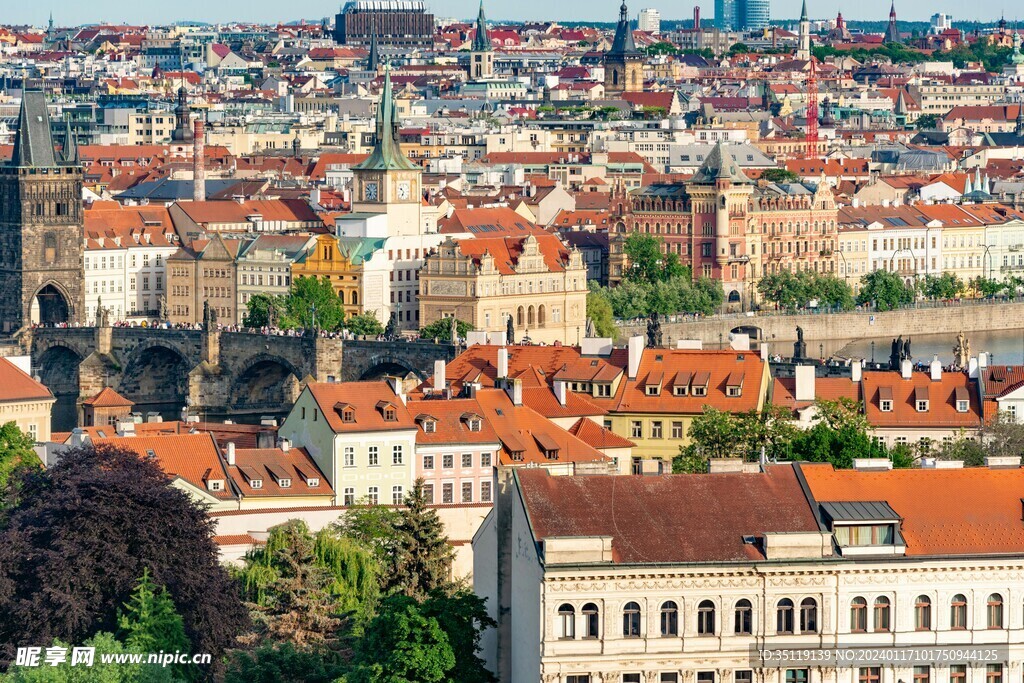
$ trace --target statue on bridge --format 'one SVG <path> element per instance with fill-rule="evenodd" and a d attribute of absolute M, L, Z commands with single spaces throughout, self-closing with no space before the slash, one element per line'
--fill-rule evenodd
<path fill-rule="evenodd" d="M 957 345 L 953 348 L 954 356 L 954 365 L 957 370 L 963 370 L 968 368 L 970 359 L 970 345 L 969 340 L 961 329 L 957 337 Z"/>
<path fill-rule="evenodd" d="M 209 301 L 204 301 L 203 319 L 204 329 L 208 330 L 212 330 L 214 325 L 216 324 L 217 318 L 216 312 L 214 308 L 210 306 Z"/>
<path fill-rule="evenodd" d="M 97 297 L 96 325 L 99 327 L 110 327 L 109 315 L 110 311 L 107 307 L 103 306 L 101 297 Z"/>
<path fill-rule="evenodd" d="M 167 321 L 169 318 L 169 312 L 166 295 L 161 294 L 158 301 L 159 309 L 159 319 L 162 321 Z"/>
<path fill-rule="evenodd" d="M 796 326 L 797 340 L 794 344 L 794 352 L 793 356 L 794 360 L 807 358 L 807 348 L 802 327 Z"/>
<path fill-rule="evenodd" d="M 506 344 L 511 345 L 515 344 L 515 333 L 513 321 L 511 312 L 506 319 L 507 323 L 506 328 Z"/>
<path fill-rule="evenodd" d="M 593 338 L 597 337 L 597 335 L 593 319 L 590 317 L 586 317 L 585 338 Z"/>
<path fill-rule="evenodd" d="M 658 313 L 652 312 L 648 320 L 647 327 L 647 346 L 650 348 L 658 348 L 662 346 L 663 342 L 663 337 L 661 328 L 660 317 Z"/>
<path fill-rule="evenodd" d="M 384 331 L 384 339 L 387 341 L 393 341 L 398 337 L 397 329 L 396 312 L 392 311 Z"/>
<path fill-rule="evenodd" d="M 890 369 L 899 371 L 902 360 L 912 360 L 911 350 L 910 349 L 911 339 L 903 340 L 902 335 L 892 341 L 890 357 Z"/>

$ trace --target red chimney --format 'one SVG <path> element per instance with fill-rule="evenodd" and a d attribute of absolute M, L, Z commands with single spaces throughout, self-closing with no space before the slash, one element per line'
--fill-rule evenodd
<path fill-rule="evenodd" d="M 200 202 L 206 200 L 205 189 L 205 139 L 204 124 L 202 120 L 198 118 L 194 121 L 194 138 L 193 163 L 194 171 L 193 194 L 193 201 Z"/>
<path fill-rule="evenodd" d="M 700 6 L 694 6 L 694 29 L 699 31 L 700 27 Z"/>

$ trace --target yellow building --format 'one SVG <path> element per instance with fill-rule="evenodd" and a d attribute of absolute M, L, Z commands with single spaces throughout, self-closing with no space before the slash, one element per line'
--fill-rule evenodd
<path fill-rule="evenodd" d="M 317 237 L 314 244 L 292 264 L 292 280 L 301 277 L 325 278 L 330 281 L 334 290 L 341 300 L 346 317 L 362 313 L 361 289 L 363 256 L 360 243 L 369 241 L 341 239 L 329 234 L 322 234 Z"/>
<path fill-rule="evenodd" d="M 11 360 L 0 356 L 0 426 L 13 421 L 20 431 L 30 436 L 37 442 L 49 441 L 51 430 L 51 409 L 56 400 L 48 388 L 34 379 Z"/>
<path fill-rule="evenodd" d="M 442 318 L 453 316 L 470 323 L 477 331 L 504 332 L 511 316 L 517 343 L 527 337 L 533 342 L 578 344 L 585 334 L 587 285 L 585 265 L 578 250 L 569 251 L 555 235 L 538 230 L 525 236 L 505 236 L 454 240 L 450 238 L 440 245 L 436 253 L 428 256 L 420 273 L 420 322 L 424 326 Z"/>

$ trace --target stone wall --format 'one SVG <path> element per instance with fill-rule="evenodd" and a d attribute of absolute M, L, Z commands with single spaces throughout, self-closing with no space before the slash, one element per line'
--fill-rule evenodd
<path fill-rule="evenodd" d="M 1003 303 L 984 303 L 909 309 L 877 313 L 851 312 L 833 314 L 726 316 L 709 317 L 695 321 L 662 323 L 662 330 L 665 346 L 675 346 L 677 339 L 700 339 L 706 348 L 719 348 L 728 345 L 730 333 L 741 328 L 756 328 L 757 340 L 768 341 L 771 351 L 789 355 L 797 338 L 796 326 L 803 328 L 805 342 L 823 345 L 826 353 L 834 353 L 853 340 L 878 338 L 888 340 L 900 335 L 913 337 L 938 334 L 954 336 L 961 330 L 968 332 L 1009 330 L 1024 327 L 1024 301 Z M 636 325 L 619 325 L 620 339 L 646 334 L 646 322 Z"/>

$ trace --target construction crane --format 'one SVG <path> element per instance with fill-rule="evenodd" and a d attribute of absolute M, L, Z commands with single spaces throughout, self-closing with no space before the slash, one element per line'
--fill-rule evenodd
<path fill-rule="evenodd" d="M 815 61 L 813 55 L 809 61 L 809 73 L 806 85 L 806 91 L 807 105 L 806 109 L 805 158 L 810 159 L 817 157 L 818 139 L 818 97 Z"/>

